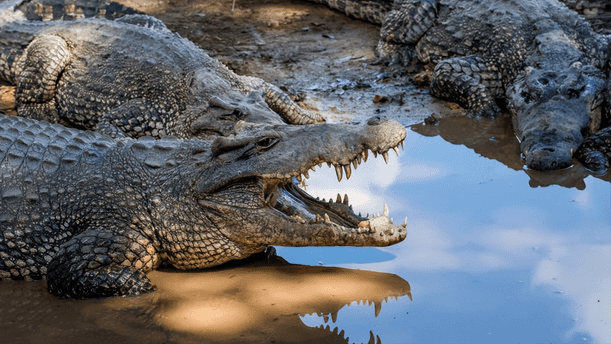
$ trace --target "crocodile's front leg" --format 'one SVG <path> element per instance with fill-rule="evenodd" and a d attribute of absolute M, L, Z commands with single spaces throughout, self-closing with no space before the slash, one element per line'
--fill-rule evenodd
<path fill-rule="evenodd" d="M 62 245 L 47 267 L 48 290 L 54 295 L 73 298 L 83 298 L 122 295 L 136 295 L 153 291 L 154 287 L 145 274 L 159 264 L 159 258 L 151 242 L 145 237 L 135 232 L 131 232 L 125 235 L 114 233 L 104 229 L 92 228 L 73 237 Z"/>
<path fill-rule="evenodd" d="M 500 110 L 496 104 L 494 99 L 503 95 L 504 91 L 501 74 L 496 69 L 490 62 L 478 56 L 470 56 L 468 57 L 458 57 L 441 61 L 436 65 L 431 83 L 431 92 L 434 96 L 457 102 L 465 106 L 468 111 L 467 115 L 474 117 L 494 117 L 500 113 Z"/>
<path fill-rule="evenodd" d="M 18 104 L 17 112 L 22 116 L 37 119 L 43 119 L 52 122 L 59 122 L 59 116 L 55 104 L 55 92 L 59 77 L 70 60 L 71 54 L 67 42 L 59 36 L 46 34 L 38 37 L 31 42 L 20 57 L 14 59 L 9 66 L 13 78 L 12 82 L 16 87 L 15 97 Z"/>
<path fill-rule="evenodd" d="M 418 41 L 434 23 L 437 15 L 436 0 L 396 0 L 393 5 L 393 9 L 386 15 L 380 31 L 380 40 L 376 48 L 376 54 L 378 57 L 379 61 L 387 62 L 391 64 L 399 64 L 408 65 L 416 56 L 414 46 Z"/>
<path fill-rule="evenodd" d="M 585 165 L 589 169 L 597 173 L 606 173 L 609 169 L 611 158 L 611 127 L 607 127 L 587 137 L 576 152 L 575 157 Z"/>
<path fill-rule="evenodd" d="M 283 120 L 290 124 L 302 125 L 320 123 L 325 122 L 324 117 L 312 111 L 307 110 L 300 107 L 291 100 L 289 96 L 274 85 L 264 81 L 258 78 L 246 76 L 240 76 L 241 79 L 250 91 L 256 91 L 263 92 L 263 97 L 268 107 L 283 118 Z"/>

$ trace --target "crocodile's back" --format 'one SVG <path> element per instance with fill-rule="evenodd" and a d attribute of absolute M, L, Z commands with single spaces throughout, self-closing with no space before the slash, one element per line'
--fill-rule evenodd
<path fill-rule="evenodd" d="M 69 239 L 79 227 L 80 209 L 65 207 L 66 203 L 80 203 L 74 200 L 80 198 L 83 206 L 88 202 L 88 192 L 95 192 L 96 188 L 90 176 L 100 169 L 107 153 L 115 143 L 107 137 L 91 132 L 70 129 L 57 125 L 29 120 L 18 117 L 0 116 L 0 278 L 28 278 L 39 279 L 47 272 L 45 267 L 59 248 L 60 244 Z"/>
<path fill-rule="evenodd" d="M 419 43 L 419 52 L 421 59 L 426 62 L 436 62 L 449 56 L 477 54 L 484 55 L 492 55 L 500 53 L 490 48 L 497 42 L 519 38 L 526 44 L 513 53 L 519 54 L 526 58 L 541 43 L 557 41 L 566 37 L 566 42 L 584 53 L 586 60 L 592 60 L 594 65 L 599 67 L 606 46 L 600 37 L 594 33 L 584 19 L 556 0 L 537 0 L 533 1 L 511 0 L 440 0 L 439 4 L 436 24 L 430 28 Z"/>
<path fill-rule="evenodd" d="M 28 45 L 35 39 L 45 42 L 63 41 L 66 47 L 56 48 L 63 54 L 67 51 L 66 64 L 54 88 L 55 105 L 61 116 L 66 116 L 71 124 L 85 128 L 96 128 L 97 122 L 106 114 L 131 100 L 141 99 L 153 105 L 157 118 L 150 119 L 174 130 L 161 135 L 185 135 L 177 129 L 186 124 L 175 123 L 176 117 L 185 110 L 188 105 L 196 105 L 212 96 L 217 96 L 228 90 L 241 90 L 245 88 L 243 78 L 237 76 L 218 61 L 208 56 L 204 51 L 188 40 L 170 31 L 157 19 L 139 14 L 112 20 L 100 18 L 91 18 L 75 21 L 62 21 L 44 22 L 21 21 L 0 26 L 0 79 L 12 84 L 17 84 L 17 75 L 20 71 L 18 62 Z M 195 72 L 206 78 L 206 88 L 193 95 L 192 82 Z M 43 80 L 48 77 L 46 70 L 29 69 L 29 80 Z M 28 95 L 31 91 L 26 88 L 22 98 L 31 101 Z M 114 123 L 119 128 L 125 123 Z M 146 114 L 152 116 L 153 110 Z"/>
<path fill-rule="evenodd" d="M 107 0 L 46 0 L 42 1 L 38 0 L 27 0 L 20 3 L 16 8 L 24 13 L 27 20 L 41 20 L 45 21 L 56 20 L 70 20 L 94 17 L 111 19 L 115 19 L 130 14 L 139 14 L 140 12 L 116 2 Z"/>

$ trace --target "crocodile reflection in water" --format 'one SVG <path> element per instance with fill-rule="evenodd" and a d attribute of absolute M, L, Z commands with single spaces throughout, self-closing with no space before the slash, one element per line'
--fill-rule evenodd
<path fill-rule="evenodd" d="M 345 343 L 344 339 L 336 333 L 306 326 L 299 317 L 314 313 L 337 318 L 338 311 L 346 305 L 357 301 L 381 304 L 384 299 L 393 299 L 411 295 L 409 283 L 397 275 L 385 273 L 329 267 L 294 265 L 272 266 L 265 262 L 255 266 L 239 262 L 240 266 L 224 266 L 210 270 L 176 273 L 175 269 L 150 272 L 149 277 L 159 288 L 157 292 L 136 297 L 66 302 L 48 294 L 43 283 L 23 283 L 7 280 L 0 284 L 0 332 L 20 342 L 34 342 L 43 334 L 47 343 L 61 343 L 86 336 L 92 342 L 141 342 L 154 343 L 177 342 L 226 342 L 230 343 L 283 342 L 288 338 L 299 338 L 304 342 Z"/>
<path fill-rule="evenodd" d="M 476 120 L 464 117 L 448 117 L 436 119 L 433 115 L 424 123 L 415 124 L 410 127 L 414 132 L 428 137 L 439 136 L 451 144 L 463 145 L 473 150 L 477 153 L 487 158 L 496 160 L 516 171 L 522 170 L 530 177 L 529 186 L 534 187 L 555 185 L 582 190 L 586 187 L 584 179 L 592 174 L 581 164 L 575 159 L 572 167 L 561 170 L 542 172 L 526 168 L 520 156 L 520 147 L 512 128 L 512 119 L 507 113 L 494 120 L 486 119 Z M 604 175 L 593 175 L 605 181 L 611 181 L 611 172 Z"/>

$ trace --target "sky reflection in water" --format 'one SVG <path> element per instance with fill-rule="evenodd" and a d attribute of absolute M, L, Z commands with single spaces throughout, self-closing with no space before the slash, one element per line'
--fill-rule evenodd
<path fill-rule="evenodd" d="M 279 254 L 292 263 L 330 265 L 394 273 L 408 281 L 412 285 L 413 302 L 404 297 L 384 305 L 379 316 L 374 316 L 372 307 L 354 304 L 339 311 L 337 322 L 329 325 L 345 331 L 351 342 L 367 342 L 373 332 L 384 343 L 496 342 L 503 343 L 611 343 L 611 183 L 591 176 L 571 188 L 555 185 L 534 188 L 529 185 L 537 185 L 525 171 L 510 168 L 496 160 L 483 157 L 465 146 L 449 144 L 439 137 L 425 137 L 409 130 L 404 150 L 399 158 L 393 157 L 387 166 L 380 158 L 360 166 L 349 181 L 336 182 L 334 172 L 326 168 L 312 175 L 308 182 L 308 192 L 322 198 L 335 198 L 337 192 L 347 193 L 357 212 L 381 212 L 384 200 L 388 203 L 391 215 L 397 223 L 408 217 L 408 236 L 404 242 L 387 248 L 278 248 Z M 312 327 L 328 325 L 321 316 L 309 315 L 300 317 L 305 324 Z"/>

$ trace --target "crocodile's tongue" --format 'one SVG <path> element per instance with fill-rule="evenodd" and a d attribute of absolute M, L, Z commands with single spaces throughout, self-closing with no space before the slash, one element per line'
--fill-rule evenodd
<path fill-rule="evenodd" d="M 278 187 L 275 200 L 274 208 L 300 222 L 313 223 L 329 222 L 346 227 L 356 228 L 362 222 L 368 219 L 357 215 L 351 209 L 346 196 L 343 200 L 338 199 L 338 202 L 329 201 L 329 203 L 315 199 L 293 183 L 287 183 Z"/>

